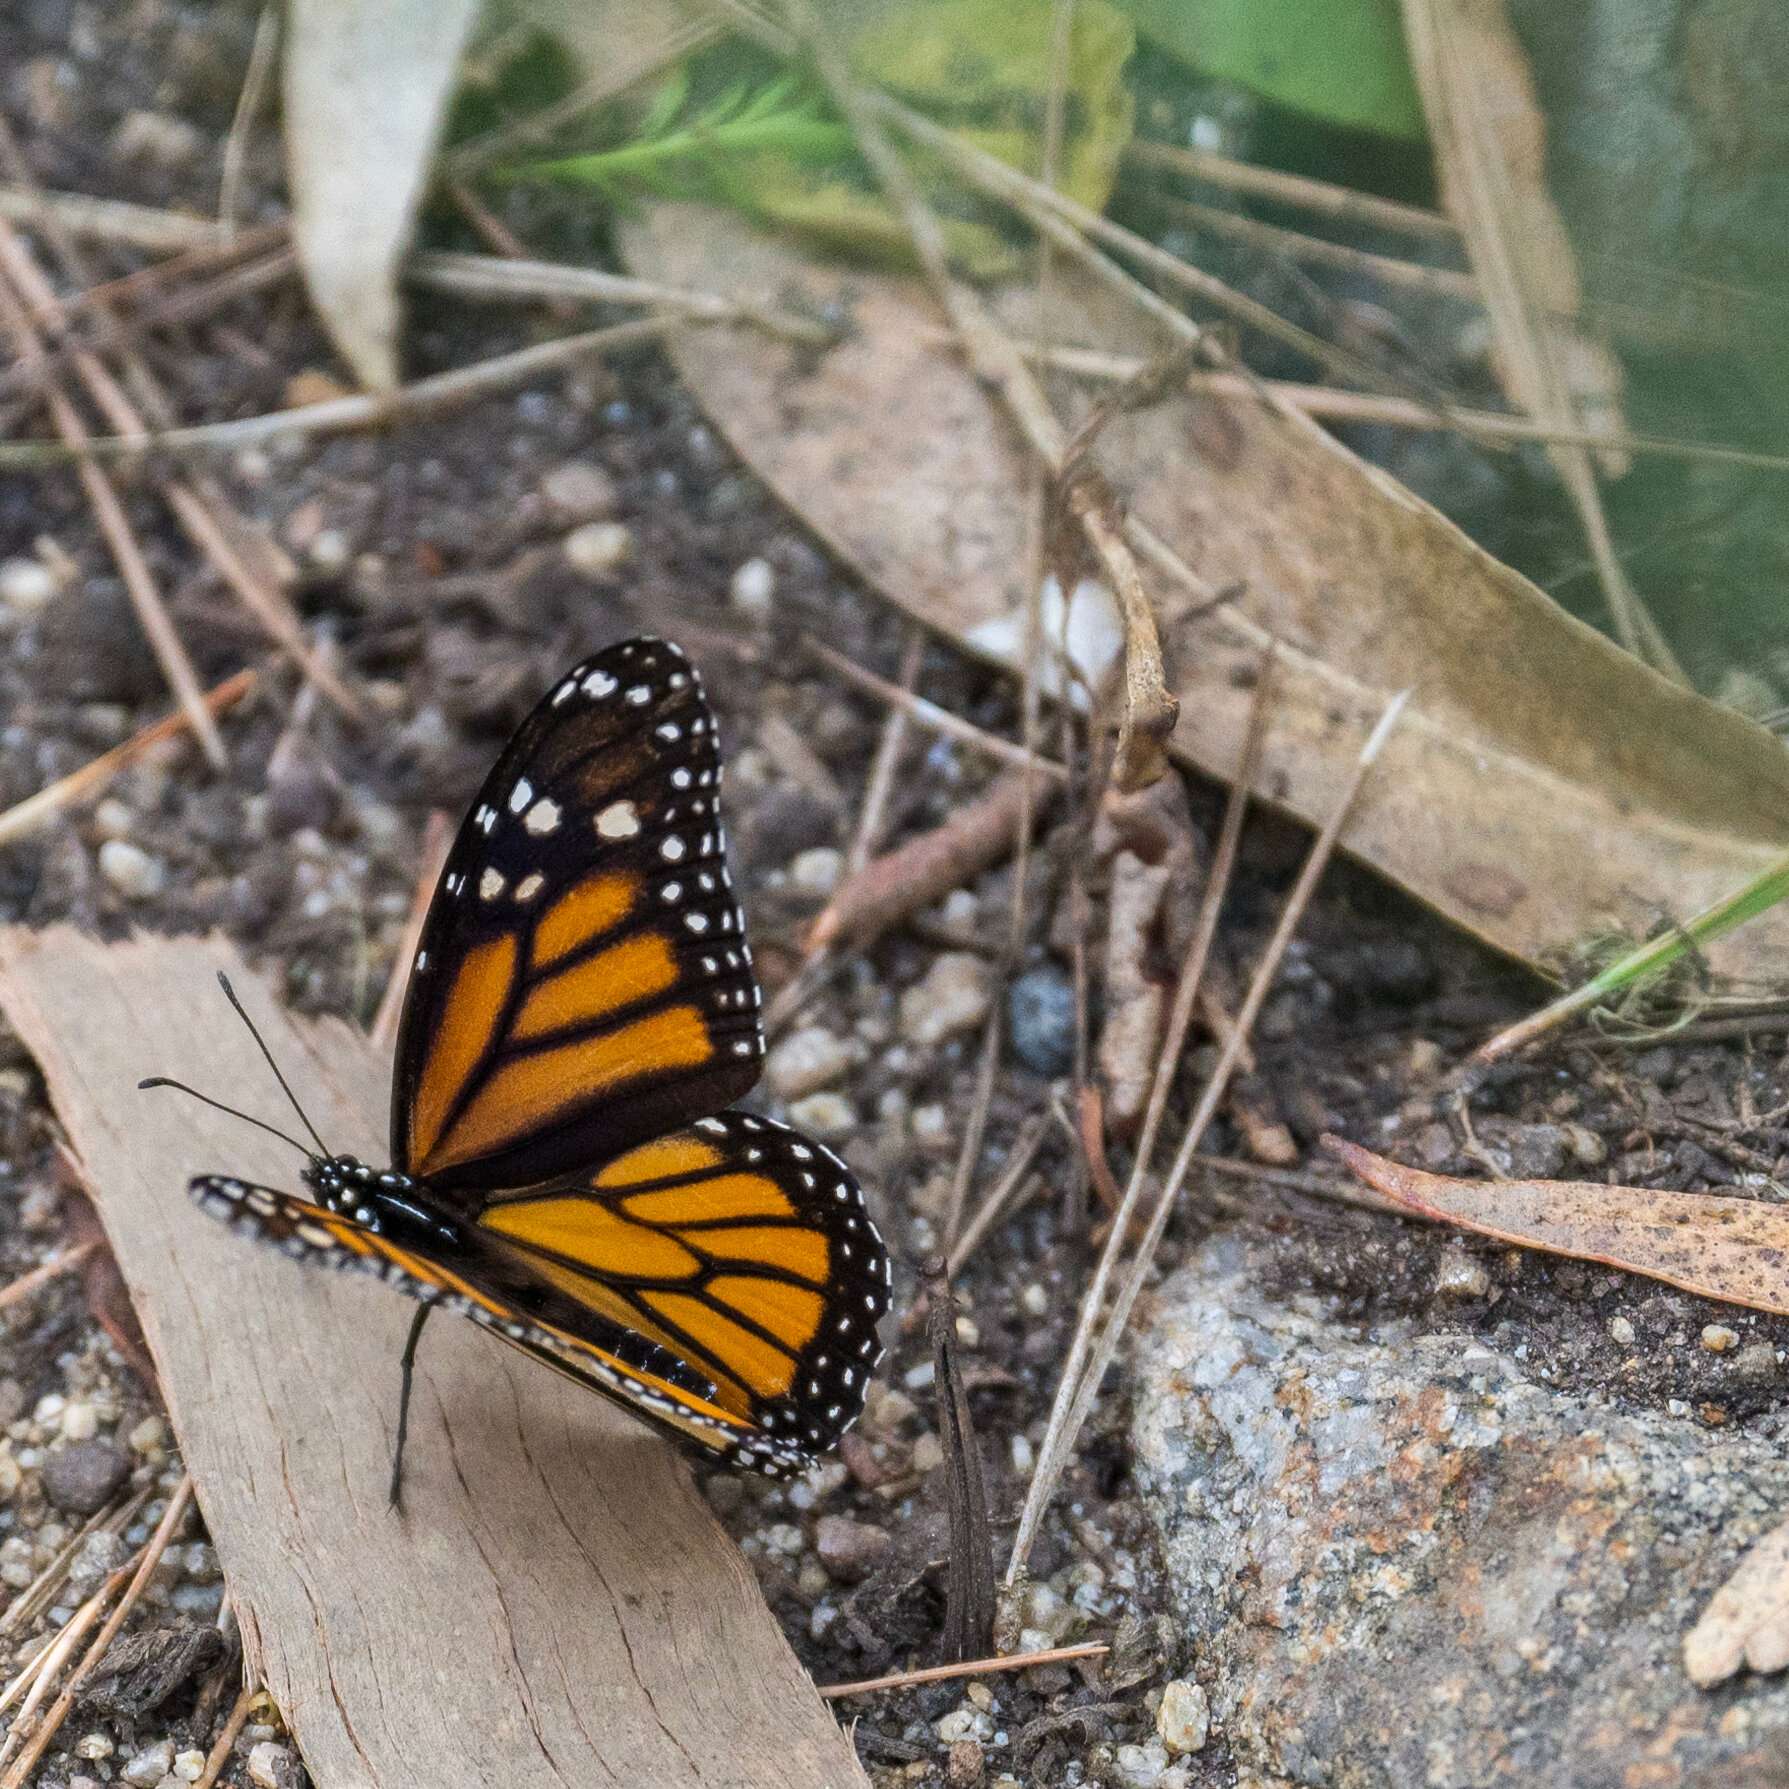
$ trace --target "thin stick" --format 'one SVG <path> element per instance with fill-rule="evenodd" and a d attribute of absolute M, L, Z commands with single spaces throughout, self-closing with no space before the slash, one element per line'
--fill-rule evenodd
<path fill-rule="evenodd" d="M 241 1690 L 222 1731 L 207 1756 L 203 1770 L 193 1785 L 193 1789 L 212 1789 L 223 1769 L 256 1701 L 263 1693 L 258 1685 L 251 1683 Z"/>
<path fill-rule="evenodd" d="M 1363 275 L 1382 284 L 1481 306 L 1482 300 L 1477 281 L 1470 272 L 1438 268 L 1373 253 L 1277 226 L 1238 213 L 1154 192 L 1149 198 L 1166 216 L 1275 254 Z"/>
<path fill-rule="evenodd" d="M 1311 178 L 1236 161 L 1208 152 L 1135 139 L 1124 145 L 1124 159 L 1134 165 L 1168 171 L 1295 208 L 1437 241 L 1459 242 L 1461 232 L 1453 219 L 1445 214 L 1381 198 Z"/>
<path fill-rule="evenodd" d="M 36 1619 L 50 1604 L 53 1597 L 64 1586 L 68 1571 L 79 1551 L 93 1535 L 103 1529 L 121 1534 L 149 1498 L 151 1488 L 145 1487 L 91 1518 L 28 1587 L 9 1604 L 0 1622 L 0 1636 L 6 1635 Z"/>
<path fill-rule="evenodd" d="M 112 484 L 89 450 L 89 430 L 59 384 L 52 383 L 45 391 L 56 430 L 76 460 L 78 474 L 141 625 L 165 677 L 208 758 L 219 769 L 227 768 L 228 756 L 202 694 L 195 671 L 168 613 L 128 518 Z M 44 352 L 41 339 L 8 281 L 0 277 L 0 315 L 26 357 L 40 357 Z M 12 228 L 0 220 L 0 241 Z"/>
<path fill-rule="evenodd" d="M 0 1310 L 30 1296 L 42 1287 L 77 1267 L 97 1245 L 91 1242 L 78 1245 L 65 1253 L 61 1253 L 21 1276 L 0 1290 Z"/>
<path fill-rule="evenodd" d="M 223 153 L 218 207 L 221 238 L 227 244 L 234 241 L 248 146 L 273 73 L 280 32 L 279 8 L 275 0 L 265 0 L 256 28 L 246 72 Z"/>
<path fill-rule="evenodd" d="M 1311 1196 L 1417 1221 L 1421 1215 L 1375 1191 L 1363 1183 L 1345 1180 L 1329 1181 L 1309 1171 L 1277 1168 L 1236 1158 L 1200 1153 L 1193 1165 L 1196 1169 L 1298 1192 Z"/>
<path fill-rule="evenodd" d="M 419 856 L 419 871 L 406 924 L 381 1001 L 368 1034 L 371 1042 L 380 1050 L 390 1050 L 395 1044 L 410 973 L 430 906 L 453 838 L 451 817 L 441 809 L 430 810 Z"/>
<path fill-rule="evenodd" d="M 66 1627 L 44 1637 L 36 1650 L 0 1696 L 0 1714 L 8 1709 L 35 1682 L 48 1656 L 65 1637 L 68 1631 Z"/>
<path fill-rule="evenodd" d="M 28 227 L 40 225 L 49 217 L 73 234 L 144 249 L 153 253 L 177 253 L 214 245 L 218 239 L 217 226 L 209 220 L 127 202 L 13 186 L 0 187 L 0 217 Z"/>
<path fill-rule="evenodd" d="M 803 646 L 844 678 L 895 707 L 902 708 L 921 725 L 973 747 L 998 760 L 1020 769 L 1034 771 L 1061 783 L 1068 778 L 1067 768 L 988 732 L 864 668 L 811 635 L 802 636 Z"/>
<path fill-rule="evenodd" d="M 1256 970 L 1232 1033 L 1201 1096 L 1127 1274 L 1078 1381 L 1065 1421 L 1052 1423 L 1040 1452 L 1015 1542 L 1007 1580 L 1010 1585 L 1023 1570 L 1044 1511 L 1119 1344 L 1176 1199 L 1207 1128 L 1225 1093 L 1243 1046 L 1270 989 L 1286 947 L 1291 940 L 1352 811 L 1362 785 L 1411 693 L 1406 690 L 1391 700 L 1371 732 L 1341 797 L 1314 843 Z M 1106 1248 L 1113 1265 L 1128 1225 L 1122 1206 Z M 1084 1305 L 1084 1321 L 1090 1324 L 1099 1309 L 1091 1297 Z"/>
<path fill-rule="evenodd" d="M 679 326 L 679 317 L 657 317 L 634 320 L 536 345 L 427 378 L 382 394 L 355 394 L 245 419 L 161 430 L 141 437 L 93 437 L 77 449 L 46 442 L 0 442 L 0 468 L 19 468 L 58 464 L 82 457 L 99 460 L 132 456 L 147 450 L 181 451 L 194 448 L 238 447 L 286 435 L 310 435 L 364 429 L 479 398 L 609 350 L 651 340 Z"/>
<path fill-rule="evenodd" d="M 944 1223 L 944 1244 L 947 1251 L 955 1247 L 965 1199 L 979 1159 L 995 1083 L 999 1052 L 999 991 L 997 987 L 990 1001 L 978 1063 L 977 1076 L 972 1102 L 951 1183 Z"/>
<path fill-rule="evenodd" d="M 118 746 L 0 814 L 0 845 L 9 844 L 40 829 L 51 817 L 102 791 L 116 776 L 164 741 L 178 737 L 189 728 L 189 718 L 182 710 L 159 720 Z M 259 681 L 256 671 L 246 668 L 215 687 L 202 698 L 209 715 L 220 716 L 248 696 Z"/>
<path fill-rule="evenodd" d="M 191 1474 L 185 1472 L 144 1552 L 126 1591 L 45 1718 L 0 1782 L 0 1789 L 23 1789 L 24 1783 L 75 1704 L 83 1684 L 101 1662 L 109 1646 L 135 1606 L 185 1514 L 192 1494 Z"/>
<path fill-rule="evenodd" d="M 948 1276 L 954 1281 L 984 1236 L 1000 1218 L 1025 1179 L 1048 1131 L 1049 1119 L 1043 1114 L 1032 1114 L 1026 1118 L 1014 1140 L 1000 1176 L 953 1245 L 948 1261 Z"/>
<path fill-rule="evenodd" d="M 13 1687 L 26 1691 L 19 1713 L 10 1724 L 4 1747 L 0 1745 L 0 1760 L 12 1757 L 15 1743 L 23 1744 L 33 1730 L 36 1711 L 50 1692 L 59 1674 L 87 1632 L 92 1628 L 128 1573 L 128 1566 L 109 1575 L 96 1593 L 86 1601 L 46 1648 L 35 1657 L 28 1673 L 22 1673 Z"/>
<path fill-rule="evenodd" d="M 1098 1316 L 1140 1203 L 1159 1128 L 1184 1045 L 1238 852 L 1242 825 L 1264 747 L 1277 642 L 1270 639 L 1258 672 L 1243 747 L 1197 921 L 1182 965 L 1127 1187 L 1111 1218 L 1107 1242 L 1082 1301 L 1081 1314 L 1058 1384 L 1033 1486 L 1051 1455 L 1063 1452 L 1074 1396 L 1083 1376 Z M 1044 1493 L 1030 1492 L 1007 1574 L 1009 1585 L 1024 1567 L 1036 1526 L 1047 1504 L 1048 1485 Z M 1240 1046 L 1244 1029 L 1239 1024 L 1232 1033 Z"/>
<path fill-rule="evenodd" d="M 1003 1655 L 977 1660 L 920 1669 L 857 1682 L 816 1687 L 821 1698 L 834 1699 L 956 1678 L 987 1675 L 1103 1656 L 1111 1649 L 1105 1643 L 1082 1643 L 1028 1654 Z"/>

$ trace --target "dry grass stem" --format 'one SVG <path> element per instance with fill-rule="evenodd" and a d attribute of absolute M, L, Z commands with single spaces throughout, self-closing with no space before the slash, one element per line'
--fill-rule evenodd
<path fill-rule="evenodd" d="M 1004 1216 L 1009 1206 L 1016 1207 L 1015 1195 L 1024 1183 L 1048 1130 L 1049 1119 L 1041 1114 L 1032 1114 L 1024 1120 L 1014 1138 L 999 1177 L 950 1249 L 947 1271 L 953 1282 L 987 1232 Z"/>
<path fill-rule="evenodd" d="M 819 1695 L 828 1700 L 950 1679 L 985 1675 L 1103 1656 L 1110 1650 L 1104 1643 L 1082 1643 L 1028 1654 L 1001 1655 L 983 1659 L 920 1669 L 852 1683 L 817 1686 Z"/>
<path fill-rule="evenodd" d="M 64 1585 L 73 1562 L 89 1538 L 104 1528 L 120 1534 L 149 1500 L 151 1488 L 145 1487 L 90 1518 L 30 1585 L 20 1592 L 0 1618 L 0 1638 L 26 1626 L 46 1610 Z"/>
<path fill-rule="evenodd" d="M 150 725 L 132 738 L 0 814 L 0 845 L 9 844 L 38 830 L 54 816 L 98 795 L 117 775 L 165 741 L 179 736 L 189 728 L 188 715 L 182 710 Z M 252 693 L 258 681 L 257 672 L 245 668 L 214 688 L 202 698 L 209 715 L 220 716 Z"/>
<path fill-rule="evenodd" d="M 1197 1169 L 1300 1193 L 1328 1201 L 1412 1219 L 1418 1215 L 1362 1183 L 1347 1179 L 1330 1180 L 1307 1170 L 1279 1168 L 1236 1158 L 1201 1153 L 1194 1164 Z"/>
<path fill-rule="evenodd" d="M 20 1789 L 73 1707 L 83 1685 L 103 1659 L 111 1643 L 136 1604 L 185 1515 L 192 1493 L 191 1474 L 184 1474 L 153 1534 L 146 1545 L 122 1598 L 62 1690 L 40 1727 L 33 1733 L 0 1782 L 0 1789 Z"/>
<path fill-rule="evenodd" d="M 137 248 L 153 253 L 175 254 L 216 244 L 218 227 L 209 220 L 127 202 L 37 190 L 22 186 L 0 186 L 0 216 L 14 223 L 35 228 L 50 218 L 75 235 Z"/>
<path fill-rule="evenodd" d="M 998 1071 L 1000 1026 L 1000 991 L 997 987 L 985 1021 L 972 1101 L 953 1173 L 943 1228 L 943 1241 L 947 1252 L 955 1247 L 967 1195 L 981 1151 Z M 1024 837 L 1025 817 L 1022 812 L 1019 836 Z"/>
<path fill-rule="evenodd" d="M 1477 281 L 1471 273 L 1434 267 L 1369 252 L 1271 224 L 1213 206 L 1152 192 L 1149 199 L 1169 218 L 1296 261 L 1308 262 L 1358 274 L 1378 283 L 1431 296 L 1443 296 L 1476 306 L 1482 303 Z"/>
<path fill-rule="evenodd" d="M 29 1297 L 42 1287 L 78 1267 L 96 1245 L 85 1243 L 57 1255 L 21 1276 L 0 1290 L 0 1310 Z M 0 1631 L 4 1631 L 4 1620 L 0 1618 Z"/>
<path fill-rule="evenodd" d="M 94 437 L 75 447 L 46 442 L 0 442 L 0 468 L 23 468 L 77 461 L 130 457 L 149 449 L 176 452 L 197 448 L 235 448 L 281 437 L 345 432 L 370 428 L 481 398 L 618 348 L 651 340 L 680 324 L 675 316 L 633 320 L 532 346 L 414 382 L 383 394 L 355 394 L 244 419 L 160 430 L 143 437 Z"/>
<path fill-rule="evenodd" d="M 430 809 L 419 855 L 419 870 L 406 923 L 376 1015 L 368 1031 L 369 1041 L 382 1052 L 394 1049 L 411 969 L 427 916 L 454 835 L 452 817 L 441 809 Z"/>
<path fill-rule="evenodd" d="M 280 10 L 275 0 L 264 0 L 254 36 L 245 76 L 223 152 L 218 205 L 220 232 L 225 243 L 233 242 L 248 148 L 275 68 L 280 31 Z"/>
<path fill-rule="evenodd" d="M 210 1750 L 200 1775 L 195 1781 L 192 1789 L 212 1789 L 223 1769 L 256 1701 L 263 1692 L 252 1682 L 240 1691 L 222 1730 Z"/>
<path fill-rule="evenodd" d="M 1068 779 L 1068 768 L 988 732 L 903 687 L 876 675 L 812 636 L 803 635 L 804 648 L 856 686 L 902 710 L 921 725 L 977 749 L 992 758 L 1022 770 L 1038 773 L 1060 784 Z"/>
<path fill-rule="evenodd" d="M 1134 139 L 1125 146 L 1124 159 L 1132 165 L 1174 173 L 1290 207 L 1432 240 L 1458 242 L 1459 224 L 1445 214 L 1362 193 L 1326 182 L 1227 158 L 1210 152 Z"/>
<path fill-rule="evenodd" d="M 68 1631 L 67 1627 L 45 1636 L 15 1677 L 0 1694 L 0 1713 L 4 1713 L 35 1683 L 49 1655 L 64 1639 Z"/>

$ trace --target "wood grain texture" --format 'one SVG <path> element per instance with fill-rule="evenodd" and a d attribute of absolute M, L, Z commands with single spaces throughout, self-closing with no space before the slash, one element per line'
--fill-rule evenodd
<path fill-rule="evenodd" d="M 385 1505 L 399 1354 L 413 1306 L 367 1277 L 317 1273 L 240 1240 L 188 1202 L 188 1176 L 217 1169 L 296 1189 L 297 1160 L 280 1143 L 169 1091 L 137 1092 L 140 1077 L 168 1072 L 278 1124 L 289 1122 L 277 1090 L 215 984 L 219 967 L 230 975 L 326 1141 L 383 1164 L 387 1066 L 340 1022 L 295 1023 L 223 942 L 145 939 L 109 948 L 64 928 L 38 933 L 0 931 L 0 1005 L 43 1068 L 56 1110 L 82 1160 L 138 1309 L 252 1657 L 288 1719 L 319 1789 L 559 1789 L 864 1785 L 857 1759 L 766 1610 L 749 1567 L 718 1527 L 675 1452 L 633 1420 L 460 1320 L 436 1319 L 419 1356 L 402 1514 Z"/>

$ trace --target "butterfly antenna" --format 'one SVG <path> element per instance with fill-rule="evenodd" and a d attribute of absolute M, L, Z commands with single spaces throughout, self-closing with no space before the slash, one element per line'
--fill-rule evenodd
<path fill-rule="evenodd" d="M 229 1002 L 250 1032 L 276 1079 L 316 1145 L 316 1155 L 327 1158 L 330 1153 L 294 1094 L 258 1030 L 237 996 L 226 974 L 219 970 L 218 980 Z"/>
<path fill-rule="evenodd" d="M 285 1141 L 308 1158 L 312 1152 L 303 1144 L 285 1132 L 266 1122 L 221 1102 L 180 1081 L 167 1077 L 155 1076 L 138 1082 L 140 1091 L 160 1087 L 170 1087 L 186 1093 L 213 1108 L 249 1123 Z"/>

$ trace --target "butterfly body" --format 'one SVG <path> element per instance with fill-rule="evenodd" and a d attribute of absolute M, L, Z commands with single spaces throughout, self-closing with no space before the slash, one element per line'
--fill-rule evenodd
<path fill-rule="evenodd" d="M 725 1109 L 757 1080 L 764 1051 L 757 986 L 725 865 L 715 725 L 693 668 L 669 642 L 637 639 L 600 653 L 564 677 L 528 719 L 492 770 L 450 853 L 420 939 L 399 1034 L 392 1106 L 392 1167 L 318 1152 L 302 1172 L 307 1200 L 218 1175 L 192 1182 L 200 1206 L 299 1260 L 373 1273 L 427 1305 L 451 1308 L 712 1455 L 771 1474 L 802 1468 L 854 1420 L 882 1350 L 875 1326 L 888 1307 L 889 1263 L 850 1170 L 824 1146 L 764 1117 Z"/>

